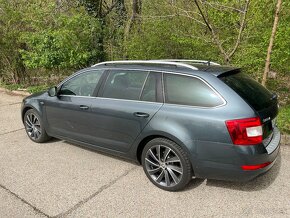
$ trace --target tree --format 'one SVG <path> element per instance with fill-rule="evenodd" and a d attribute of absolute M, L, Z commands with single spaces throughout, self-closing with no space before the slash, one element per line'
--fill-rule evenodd
<path fill-rule="evenodd" d="M 249 3 L 250 5 L 250 0 L 246 0 L 244 7 L 241 11 L 237 10 L 241 13 L 240 20 L 240 25 L 237 38 L 232 48 L 227 51 L 225 49 L 222 42 L 221 41 L 218 33 L 215 29 L 211 23 L 207 12 L 203 10 L 201 6 L 200 5 L 198 0 L 194 0 L 195 3 L 201 16 L 203 21 L 210 32 L 212 36 L 212 38 L 214 42 L 219 49 L 220 53 L 223 55 L 225 63 L 229 63 L 232 57 L 235 53 L 241 42 L 241 39 L 243 31 L 245 27 L 246 21 L 246 16 L 248 11 Z M 227 8 L 227 6 L 221 5 L 217 5 L 217 7 L 220 7 Z M 230 10 L 231 10 L 235 8 L 230 8 Z M 208 1 L 204 1 L 205 3 Z"/>
<path fill-rule="evenodd" d="M 277 4 L 276 9 L 274 21 L 272 31 L 269 42 L 268 50 L 267 51 L 267 55 L 264 72 L 263 74 L 262 83 L 263 86 L 266 86 L 267 75 L 268 75 L 270 68 L 270 63 L 272 50 L 274 43 L 274 41 L 278 25 L 279 17 L 280 9 L 281 11 L 282 0 L 277 0 Z"/>
<path fill-rule="evenodd" d="M 77 13 L 68 14 L 62 13 L 58 15 L 54 15 L 54 21 L 49 25 L 37 27 L 32 31 L 23 32 L 20 40 L 26 43 L 27 47 L 28 48 L 20 50 L 25 66 L 31 69 L 38 69 L 42 68 L 51 70 L 70 69 L 79 69 L 95 63 L 96 60 L 101 56 L 99 46 L 96 42 L 100 36 L 100 24 L 94 19 L 85 14 L 75 14 Z M 93 29 L 95 33 L 91 33 Z M 73 8 L 69 11 L 72 12 Z"/>
<path fill-rule="evenodd" d="M 101 24 L 101 37 L 99 37 L 98 45 L 99 44 L 100 45 L 101 53 L 100 57 L 98 61 L 102 62 L 106 59 L 105 48 L 104 44 L 105 38 L 105 30 L 107 26 L 106 25 L 106 19 L 110 13 L 112 13 L 115 8 L 118 15 L 116 20 L 117 22 L 120 27 L 123 23 L 124 18 L 126 13 L 126 9 L 125 5 L 124 0 L 112 0 L 110 4 L 109 1 L 103 0 L 78 0 L 80 4 L 80 5 L 84 6 L 89 15 L 90 15 L 97 19 Z"/>

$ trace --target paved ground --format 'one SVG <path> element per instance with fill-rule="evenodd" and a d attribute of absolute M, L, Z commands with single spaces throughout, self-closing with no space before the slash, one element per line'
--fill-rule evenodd
<path fill-rule="evenodd" d="M 176 193 L 165 192 L 157 188 L 150 183 L 143 172 L 142 168 L 133 163 L 85 149 L 65 142 L 57 140 L 44 144 L 36 144 L 29 140 L 24 131 L 20 118 L 20 107 L 21 97 L 13 96 L 0 92 L 0 217 L 127 217 L 179 217 L 183 216 L 198 217 L 242 217 L 246 216 L 255 217 L 290 217 L 290 146 L 282 146 L 280 156 L 276 164 L 270 172 L 246 184 L 200 179 L 193 180 L 185 191 Z"/>

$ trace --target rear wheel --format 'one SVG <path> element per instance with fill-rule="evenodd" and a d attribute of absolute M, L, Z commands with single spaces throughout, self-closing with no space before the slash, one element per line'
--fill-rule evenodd
<path fill-rule="evenodd" d="M 152 183 L 158 187 L 165 190 L 170 191 L 177 191 L 183 189 L 187 185 L 190 180 L 192 176 L 192 168 L 188 156 L 184 150 L 180 146 L 173 142 L 167 139 L 161 138 L 157 138 L 147 143 L 142 153 L 142 163 L 145 173 Z"/>
<path fill-rule="evenodd" d="M 30 109 L 25 113 L 24 118 L 24 123 L 26 132 L 30 139 L 35 142 L 40 143 L 48 141 L 50 138 L 47 134 L 43 126 L 43 123 L 40 117 L 36 111 L 37 110 L 31 109 Z"/>

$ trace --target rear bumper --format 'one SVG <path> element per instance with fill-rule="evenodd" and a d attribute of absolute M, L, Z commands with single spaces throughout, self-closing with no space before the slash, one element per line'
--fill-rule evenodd
<path fill-rule="evenodd" d="M 280 148 L 280 140 L 281 136 L 278 128 L 275 128 L 272 140 L 266 147 L 262 144 L 251 146 L 241 146 L 231 145 L 231 146 L 223 144 L 215 145 L 215 147 L 221 149 L 219 152 L 211 153 L 211 155 L 215 155 L 217 157 L 210 157 L 206 159 L 208 160 L 202 159 L 197 160 L 197 166 L 195 170 L 195 176 L 201 178 L 215 179 L 219 180 L 240 181 L 248 181 L 268 171 L 275 164 Z M 260 169 L 254 170 L 243 170 L 241 166 L 248 165 L 256 165 L 261 164 L 270 162 L 270 164 Z"/>

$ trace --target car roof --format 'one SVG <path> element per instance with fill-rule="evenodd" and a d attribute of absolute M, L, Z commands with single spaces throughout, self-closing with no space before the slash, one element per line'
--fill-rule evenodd
<path fill-rule="evenodd" d="M 175 72 L 192 75 L 196 75 L 200 74 L 209 73 L 216 76 L 219 76 L 224 73 L 237 70 L 239 68 L 228 66 L 220 65 L 214 62 L 207 61 L 201 60 L 194 60 L 172 59 L 168 59 L 164 60 L 149 60 L 115 61 L 102 62 L 92 66 L 91 68 L 95 68 L 112 69 L 116 68 L 121 69 L 132 69 L 132 70 L 136 69 L 141 70 L 158 71 Z"/>

